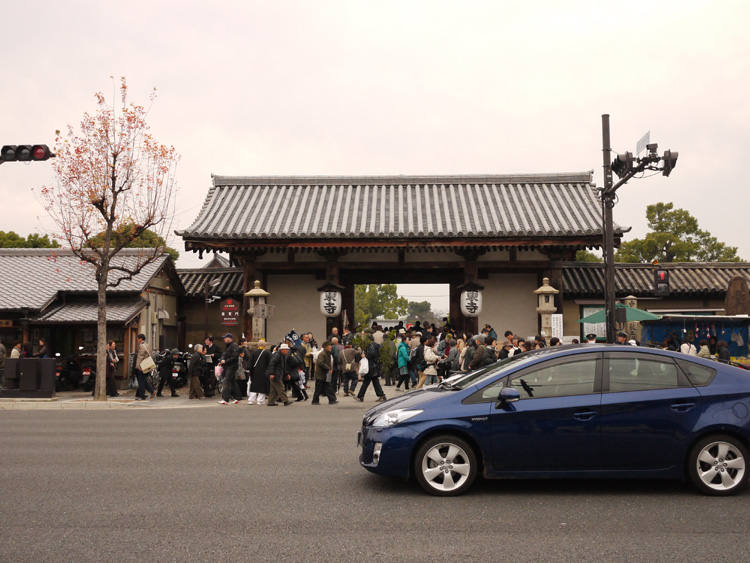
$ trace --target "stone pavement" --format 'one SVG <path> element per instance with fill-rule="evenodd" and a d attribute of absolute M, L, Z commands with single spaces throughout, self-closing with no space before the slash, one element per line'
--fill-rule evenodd
<path fill-rule="evenodd" d="M 94 401 L 90 393 L 79 391 L 61 392 L 51 399 L 29 399 L 3 398 L 0 393 L 0 410 L 34 410 L 39 409 L 54 410 L 85 409 L 109 409 L 136 408 L 159 409 L 221 407 L 218 403 L 220 397 L 216 396 L 199 400 L 188 400 L 188 387 L 178 389 L 179 397 L 171 397 L 168 392 L 162 397 L 140 401 L 135 401 L 135 389 L 120 390 L 120 397 L 109 398 L 105 401 Z M 370 407 L 374 405 L 376 396 L 371 386 L 367 391 L 364 406 Z M 359 404 L 339 392 L 338 398 L 342 404 Z M 239 404 L 222 406 L 224 408 L 249 407 L 246 397 Z M 388 397 L 397 396 L 392 387 L 383 387 Z M 309 405 L 311 401 L 306 401 L 298 406 Z M 309 388 L 308 392 L 311 399 L 313 389 Z"/>
<path fill-rule="evenodd" d="M 175 408 L 204 407 L 212 405 L 219 406 L 215 399 L 211 398 L 200 400 L 189 400 L 187 387 L 179 397 L 170 397 L 168 392 L 163 398 L 159 397 L 142 401 L 135 401 L 135 389 L 121 390 L 119 397 L 110 398 L 106 401 L 94 401 L 90 393 L 80 391 L 64 392 L 57 393 L 53 399 L 29 399 L 3 398 L 0 393 L 0 410 L 22 410 L 45 409 L 59 410 L 78 409 L 164 408 Z M 242 402 L 247 406 L 246 400 Z"/>

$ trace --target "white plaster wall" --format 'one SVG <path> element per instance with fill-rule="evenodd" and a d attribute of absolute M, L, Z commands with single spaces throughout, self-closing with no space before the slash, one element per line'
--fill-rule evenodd
<path fill-rule="evenodd" d="M 479 329 L 483 328 L 484 324 L 488 323 L 495 328 L 499 340 L 503 340 L 503 335 L 506 330 L 511 330 L 516 334 L 525 338 L 538 333 L 537 296 L 532 293 L 538 287 L 536 274 L 491 274 L 488 279 L 479 281 L 485 288 L 483 292 L 483 311 L 479 317 Z"/>
<path fill-rule="evenodd" d="M 320 311 L 320 294 L 316 289 L 325 282 L 315 279 L 315 275 L 268 275 L 267 286 L 263 288 L 270 293 L 268 303 L 276 307 L 275 311 L 267 325 L 267 335 L 269 342 L 276 343 L 280 341 L 283 336 L 293 329 L 298 333 L 311 331 L 319 343 L 325 340 L 326 318 Z"/>

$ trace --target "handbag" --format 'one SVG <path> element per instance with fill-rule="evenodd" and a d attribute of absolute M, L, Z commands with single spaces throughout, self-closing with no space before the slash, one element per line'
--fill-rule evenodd
<path fill-rule="evenodd" d="M 369 362 L 367 358 L 362 358 L 359 365 L 359 370 L 358 374 L 362 376 L 367 375 L 369 372 Z"/>
<path fill-rule="evenodd" d="M 332 370 L 329 370 L 326 375 L 326 380 L 324 380 L 328 383 L 331 383 L 332 381 Z"/>
<path fill-rule="evenodd" d="M 146 373 L 152 371 L 156 366 L 154 361 L 152 357 L 148 356 L 141 362 L 140 367 L 140 371 Z"/>
<path fill-rule="evenodd" d="M 223 371 L 223 366 L 221 365 L 217 365 L 215 368 L 215 375 L 217 379 L 221 378 Z"/>

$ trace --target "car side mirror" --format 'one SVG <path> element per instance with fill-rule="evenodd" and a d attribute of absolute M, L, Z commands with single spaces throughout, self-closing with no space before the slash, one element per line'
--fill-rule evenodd
<path fill-rule="evenodd" d="M 496 404 L 496 408 L 501 408 L 507 404 L 513 402 L 520 401 L 520 394 L 518 390 L 514 388 L 510 387 L 504 387 L 500 392 Z"/>

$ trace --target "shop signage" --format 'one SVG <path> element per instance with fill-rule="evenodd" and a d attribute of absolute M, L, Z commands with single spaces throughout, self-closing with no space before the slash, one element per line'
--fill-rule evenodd
<path fill-rule="evenodd" d="M 13 321 L 11 320 L 0 320 L 0 328 L 11 328 L 13 325 Z"/>
<path fill-rule="evenodd" d="M 240 312 L 241 302 L 235 299 L 230 298 L 222 301 L 220 305 L 221 325 L 224 326 L 239 326 L 240 322 Z"/>

